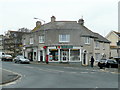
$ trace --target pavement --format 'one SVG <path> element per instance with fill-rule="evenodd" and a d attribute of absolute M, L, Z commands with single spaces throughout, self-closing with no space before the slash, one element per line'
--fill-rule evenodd
<path fill-rule="evenodd" d="M 8 70 L 2 69 L 2 82 L 0 82 L 0 85 L 3 85 L 14 81 L 21 77 L 20 75 L 14 72 Z"/>
<path fill-rule="evenodd" d="M 94 70 L 99 70 L 103 72 L 109 72 L 117 74 L 120 74 L 119 70 L 120 72 L 120 70 L 117 69 L 119 68 L 111 68 L 99 69 L 99 67 L 97 66 L 95 66 L 92 68 L 89 66 L 83 66 L 79 64 L 75 64 L 61 63 L 50 63 L 48 64 L 40 62 L 30 62 L 30 64 L 34 64 L 43 65 L 49 65 L 58 66 L 62 66 L 66 67 L 64 66 L 69 67 L 75 67 L 87 69 L 92 70 L 93 69 Z M 3 85 L 14 81 L 21 77 L 20 75 L 14 72 L 2 69 L 2 82 L 0 82 L 0 85 Z"/>

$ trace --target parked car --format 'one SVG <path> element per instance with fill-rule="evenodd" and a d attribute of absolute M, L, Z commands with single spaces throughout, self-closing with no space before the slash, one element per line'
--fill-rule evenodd
<path fill-rule="evenodd" d="M 110 59 L 103 59 L 98 62 L 98 66 L 102 69 L 103 67 L 106 68 L 104 67 L 111 68 L 109 67 L 114 68 L 118 68 L 118 64 L 116 60 Z"/>
<path fill-rule="evenodd" d="M 120 63 L 120 57 L 114 57 L 114 58 L 118 63 L 119 65 Z"/>
<path fill-rule="evenodd" d="M 13 59 L 11 55 L 5 54 L 4 56 L 3 54 L 1 60 L 4 61 L 13 61 Z"/>
<path fill-rule="evenodd" d="M 28 63 L 29 65 L 30 61 L 30 60 L 26 58 L 25 57 L 20 55 L 21 56 L 18 56 L 13 59 L 15 63 Z"/>
<path fill-rule="evenodd" d="M 98 65 L 100 68 L 101 70 L 104 66 L 105 68 L 105 65 L 106 59 L 102 59 L 98 61 Z"/>

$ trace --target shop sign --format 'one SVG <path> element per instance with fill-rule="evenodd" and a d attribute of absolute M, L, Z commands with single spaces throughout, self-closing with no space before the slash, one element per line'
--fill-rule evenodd
<path fill-rule="evenodd" d="M 62 45 L 64 46 L 56 46 L 56 49 L 73 49 L 73 46 L 69 45 L 71 46 Z"/>
<path fill-rule="evenodd" d="M 72 49 L 74 47 L 72 46 L 61 46 L 61 49 Z"/>

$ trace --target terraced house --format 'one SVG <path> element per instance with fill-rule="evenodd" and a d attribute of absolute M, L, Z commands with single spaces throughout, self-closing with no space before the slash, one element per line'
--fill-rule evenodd
<path fill-rule="evenodd" d="M 102 58 L 109 58 L 109 53 L 110 47 L 109 49 L 110 42 L 102 36 L 97 33 L 95 33 L 90 30 L 86 27 L 84 25 L 84 21 L 83 19 L 79 19 L 77 23 L 77 21 L 56 21 L 55 15 L 51 17 L 51 22 L 47 23 L 46 23 L 42 25 L 40 21 L 36 22 L 36 27 L 34 27 L 38 29 L 32 29 L 34 30 L 27 34 L 26 34 L 22 37 L 23 43 L 23 52 L 24 56 L 29 58 L 32 61 L 41 61 L 46 62 L 44 61 L 48 60 L 48 62 L 67 62 L 71 63 L 74 62 L 78 63 L 82 63 L 82 65 L 89 65 L 89 63 L 91 56 L 95 56 L 94 57 L 96 60 Z M 37 28 L 38 26 L 39 28 Z"/>

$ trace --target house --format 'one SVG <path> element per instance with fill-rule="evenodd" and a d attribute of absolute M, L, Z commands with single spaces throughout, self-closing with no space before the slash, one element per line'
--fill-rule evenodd
<path fill-rule="evenodd" d="M 28 32 L 26 31 L 27 29 L 22 30 L 24 29 L 22 28 L 17 31 L 10 30 L 5 34 L 3 43 L 4 45 L 4 52 L 7 54 L 12 54 L 10 55 L 15 56 L 22 53 L 22 35 Z"/>
<path fill-rule="evenodd" d="M 41 61 L 45 62 L 47 60 L 50 62 L 66 62 L 73 63 L 71 62 L 81 63 L 82 61 L 82 65 L 89 65 L 90 59 L 92 55 L 93 57 L 94 55 L 95 59 L 108 58 L 109 56 L 109 46 L 110 42 L 102 36 L 97 33 L 95 33 L 90 30 L 86 27 L 84 25 L 84 21 L 83 19 L 79 19 L 77 23 L 77 21 L 56 21 L 55 15 L 51 17 L 51 22 L 47 23 L 42 25 L 41 22 L 38 24 L 40 28 L 36 30 L 34 30 L 28 34 L 26 34 L 22 37 L 23 41 L 23 52 L 24 56 L 29 58 L 32 61 Z"/>
<path fill-rule="evenodd" d="M 3 43 L 4 37 L 3 35 L 0 35 L 0 54 L 1 56 L 4 51 L 4 47 Z"/>
<path fill-rule="evenodd" d="M 113 58 L 111 57 L 116 57 L 120 56 L 118 52 L 118 47 L 119 49 L 118 44 L 119 41 L 120 43 L 120 32 L 112 31 L 111 32 L 107 34 L 106 38 L 110 41 L 111 41 L 110 46 L 110 57 Z"/>

